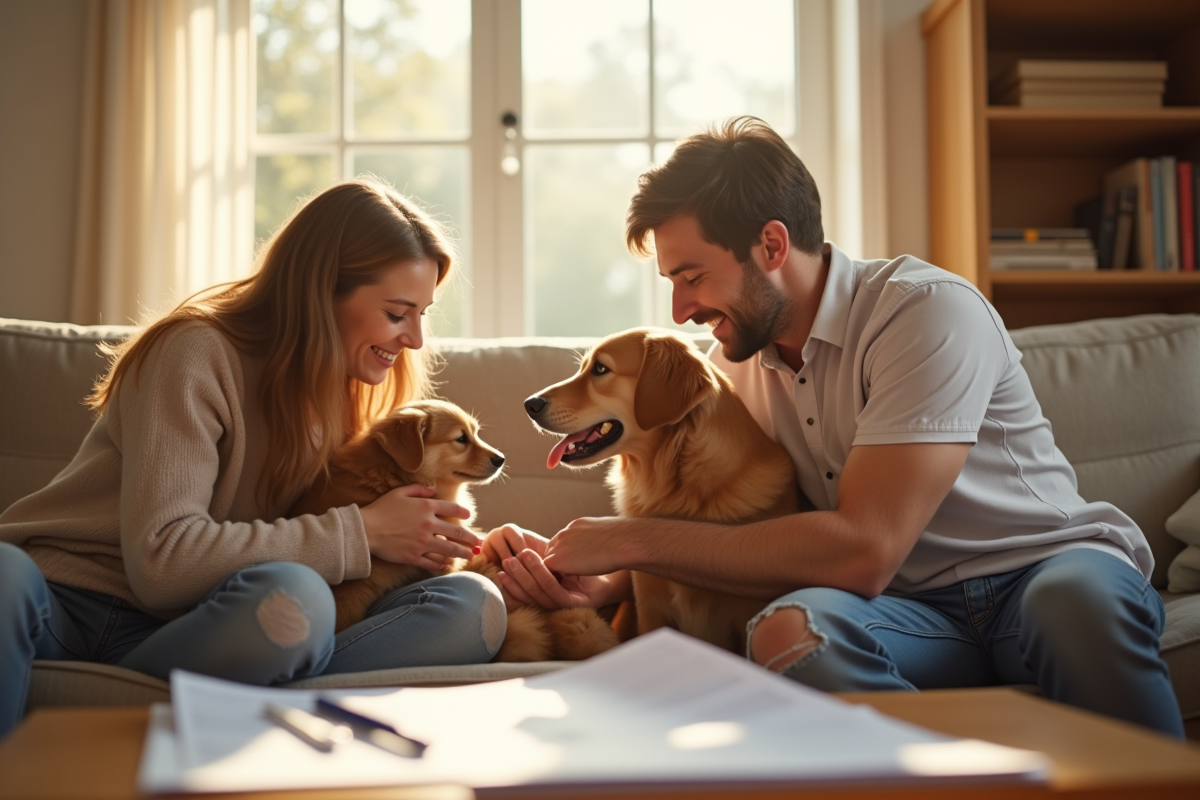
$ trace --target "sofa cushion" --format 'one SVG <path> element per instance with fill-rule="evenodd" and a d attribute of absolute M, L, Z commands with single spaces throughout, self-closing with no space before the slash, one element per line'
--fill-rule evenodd
<path fill-rule="evenodd" d="M 1166 624 L 1160 642 L 1160 651 L 1169 669 L 1178 703 L 1190 738 L 1200 738 L 1200 594 L 1176 597 L 1164 593 L 1166 613 Z"/>
<path fill-rule="evenodd" d="M 0 319 L 0 510 L 48 483 L 74 456 L 93 421 L 93 414 L 82 402 L 108 364 L 97 345 L 121 341 L 135 329 L 121 326 L 85 326 Z"/>
<path fill-rule="evenodd" d="M 1196 592 L 1200 590 L 1200 492 L 1197 492 L 1166 520 L 1165 526 L 1168 533 L 1183 543 L 1185 547 L 1174 559 L 1168 569 L 1168 591 L 1176 593 Z"/>
<path fill-rule="evenodd" d="M 1087 500 L 1107 500 L 1126 512 L 1143 529 L 1157 561 L 1151 581 L 1156 588 L 1166 588 L 1168 566 L 1184 545 L 1166 532 L 1166 518 L 1200 487 L 1200 316 L 1194 314 L 1141 316 L 1019 329 L 1011 333 L 1045 416 L 1051 421 L 1057 444 L 1076 470 L 1080 494 Z"/>

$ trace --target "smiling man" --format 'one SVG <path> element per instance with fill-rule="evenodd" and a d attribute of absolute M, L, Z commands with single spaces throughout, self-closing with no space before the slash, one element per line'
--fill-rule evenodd
<path fill-rule="evenodd" d="M 748 626 L 748 658 L 798 681 L 828 691 L 908 690 L 1032 682 L 1048 697 L 1182 737 L 1181 716 L 1158 648 L 1164 617 L 1162 602 L 1147 581 L 1154 563 L 1144 535 L 1130 518 L 1109 503 L 1087 502 L 1077 492 L 1074 471 L 1057 447 L 1002 320 L 972 283 L 913 257 L 857 262 L 823 239 L 818 190 L 804 165 L 779 136 L 758 119 L 740 118 L 680 142 L 669 160 L 643 174 L 627 215 L 627 240 L 632 250 L 647 253 L 651 236 L 660 272 L 672 281 L 674 320 L 708 323 L 717 342 L 709 356 L 725 372 L 764 431 L 788 450 L 797 468 L 799 488 L 817 510 L 742 526 L 630 518 L 587 518 L 574 521 L 549 542 L 505 561 L 506 587 L 521 599 L 549 606 L 608 602 L 628 592 L 624 570 L 635 569 L 733 594 L 773 600 Z"/>

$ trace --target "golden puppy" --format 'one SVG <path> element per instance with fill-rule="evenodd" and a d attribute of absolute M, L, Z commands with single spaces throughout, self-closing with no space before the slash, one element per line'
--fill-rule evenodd
<path fill-rule="evenodd" d="M 505 457 L 478 437 L 479 423 L 455 404 L 436 399 L 408 403 L 372 425 L 365 435 L 341 447 L 331 459 L 327 478 L 319 478 L 291 508 L 290 516 L 325 513 L 330 508 L 354 504 L 366 506 L 391 489 L 415 483 L 435 488 L 437 498 L 452 501 L 474 512 L 474 503 L 466 487 L 487 482 L 499 475 Z M 508 633 L 495 661 L 578 660 L 608 649 L 619 642 L 610 626 L 589 608 L 548 613 L 536 608 L 518 608 L 508 613 Z M 371 605 L 381 596 L 401 586 L 431 577 L 433 573 L 413 565 L 395 563 L 372 557 L 369 577 L 349 580 L 332 587 L 337 609 L 335 630 L 339 632 L 362 619 Z M 481 555 L 468 560 L 454 559 L 446 571 L 469 569 L 495 580 L 498 568 Z M 463 520 L 444 518 L 456 524 L 466 524 Z"/>
<path fill-rule="evenodd" d="M 586 356 L 577 374 L 526 399 L 526 411 L 540 429 L 564 436 L 552 450 L 546 466 L 586 467 L 613 458 L 608 477 L 619 515 L 668 518 L 735 524 L 798 512 L 801 508 L 792 460 L 785 449 L 765 434 L 734 392 L 730 381 L 688 340 L 669 330 L 635 329 L 607 337 Z M 647 573 L 632 573 L 637 634 L 666 625 L 739 654 L 745 653 L 746 624 L 766 603 L 677 583 Z"/>

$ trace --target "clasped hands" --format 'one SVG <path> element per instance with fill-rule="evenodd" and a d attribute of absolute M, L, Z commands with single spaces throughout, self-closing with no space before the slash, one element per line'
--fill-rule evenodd
<path fill-rule="evenodd" d="M 565 574 L 554 569 L 558 562 L 576 563 L 580 572 L 610 573 L 612 567 L 580 553 L 573 553 L 566 559 L 561 545 L 587 520 L 577 520 L 552 540 L 511 524 L 494 529 L 486 535 L 482 546 L 483 554 L 501 567 L 498 583 L 508 609 L 523 605 L 534 605 L 548 610 L 579 607 L 599 607 L 615 601 L 612 577 L 607 574 Z"/>

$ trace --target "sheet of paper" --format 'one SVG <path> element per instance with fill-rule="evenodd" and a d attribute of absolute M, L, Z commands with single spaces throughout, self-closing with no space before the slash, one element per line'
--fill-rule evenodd
<path fill-rule="evenodd" d="M 740 658 L 664 628 L 576 666 L 532 678 L 458 687 L 335 692 L 344 704 L 393 724 L 405 734 L 430 743 L 422 759 L 403 759 L 356 740 L 323 755 L 263 718 L 261 711 L 267 701 L 312 709 L 316 692 L 249 687 L 186 673 L 172 675 L 177 768 L 142 766 L 143 790 L 227 791 L 455 782 L 478 788 L 527 785 L 688 782 L 809 783 L 878 781 L 925 782 L 948 778 L 1039 780 L 1045 778 L 1047 762 L 1038 754 L 984 743 L 953 739 L 888 718 L 867 707 L 848 704 L 761 669 Z"/>

